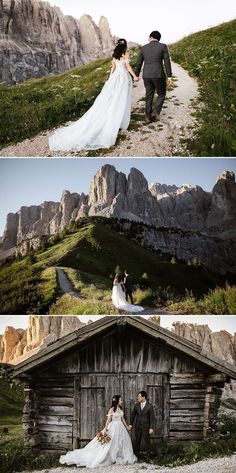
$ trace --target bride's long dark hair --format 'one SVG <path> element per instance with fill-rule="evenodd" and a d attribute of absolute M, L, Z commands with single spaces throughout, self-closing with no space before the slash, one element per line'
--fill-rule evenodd
<path fill-rule="evenodd" d="M 127 41 L 125 39 L 121 38 L 122 39 L 119 39 L 113 53 L 113 58 L 117 59 L 119 60 L 122 56 L 122 55 L 126 53 L 127 49 Z"/>
<path fill-rule="evenodd" d="M 111 408 L 115 409 L 114 410 L 114 412 L 116 411 L 119 404 L 119 399 L 120 401 L 121 397 L 120 395 L 114 395 L 112 399 L 112 403 Z"/>

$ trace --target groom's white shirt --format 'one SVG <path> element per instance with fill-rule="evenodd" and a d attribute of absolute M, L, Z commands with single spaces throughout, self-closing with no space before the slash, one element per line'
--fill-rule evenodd
<path fill-rule="evenodd" d="M 142 402 L 144 403 L 141 402 L 141 410 L 143 410 L 146 404 L 146 401 Z"/>

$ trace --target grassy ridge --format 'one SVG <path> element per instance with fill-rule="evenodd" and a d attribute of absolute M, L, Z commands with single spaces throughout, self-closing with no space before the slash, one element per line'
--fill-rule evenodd
<path fill-rule="evenodd" d="M 236 64 L 236 20 L 190 35 L 170 47 L 172 59 L 189 71 L 191 75 L 197 77 L 200 87 L 200 99 L 202 103 L 198 112 L 197 116 L 200 122 L 200 127 L 194 139 L 188 144 L 195 156 L 236 156 L 236 80 L 235 76 Z"/>
<path fill-rule="evenodd" d="M 21 84 L 11 87 L 0 85 L 0 147 L 6 146 L 11 143 L 18 142 L 31 137 L 42 131 L 58 126 L 70 120 L 74 120 L 80 118 L 90 107 L 101 90 L 105 81 L 109 76 L 111 64 L 111 58 L 97 60 L 87 65 L 81 66 L 62 74 L 57 75 L 40 79 L 29 80 Z M 131 52 L 131 59 L 137 57 L 135 50 Z"/>
<path fill-rule="evenodd" d="M 186 290 L 191 291 L 194 296 L 204 295 L 211 289 L 224 285 L 224 281 L 200 268 L 192 266 L 176 261 L 174 265 L 170 257 L 161 256 L 157 253 L 141 247 L 132 240 L 124 237 L 108 225 L 89 219 L 75 225 L 75 229 L 63 231 L 61 235 L 52 237 L 49 249 L 44 247 L 35 254 L 31 254 L 19 261 L 3 264 L 0 270 L 1 314 L 46 313 L 59 296 L 55 267 L 60 266 L 67 269 L 68 275 L 76 289 L 80 291 L 82 296 L 89 304 L 96 302 L 96 310 L 107 312 L 112 309 L 110 299 L 113 277 L 118 264 L 121 271 L 129 269 L 136 285 L 142 283 L 142 277 L 145 272 L 148 276 L 148 283 L 154 292 L 158 290 L 159 294 L 168 294 L 173 292 L 178 295 L 184 297 Z M 91 310 L 78 301 L 71 306 L 67 299 L 63 299 L 62 309 L 66 314 L 70 310 L 86 311 Z M 138 295 L 140 304 L 148 296 L 144 294 Z M 97 305 L 99 301 L 104 303 L 103 309 Z M 152 297 L 149 297 L 150 301 L 156 299 L 156 294 Z M 54 306 L 53 310 L 59 310 L 58 306 Z"/>

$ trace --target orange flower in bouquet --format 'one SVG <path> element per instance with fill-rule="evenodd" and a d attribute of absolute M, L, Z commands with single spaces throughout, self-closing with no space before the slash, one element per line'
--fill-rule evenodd
<path fill-rule="evenodd" d="M 111 439 L 108 434 L 100 432 L 101 433 L 98 433 L 96 437 L 97 437 L 98 442 L 102 444 L 103 445 L 107 444 Z"/>

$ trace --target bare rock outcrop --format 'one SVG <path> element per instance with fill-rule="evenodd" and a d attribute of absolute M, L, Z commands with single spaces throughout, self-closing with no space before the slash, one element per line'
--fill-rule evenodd
<path fill-rule="evenodd" d="M 105 55 L 109 54 L 112 49 L 114 48 L 114 44 L 115 42 L 113 36 L 112 36 L 109 24 L 107 18 L 103 16 L 101 16 L 98 26 L 100 32 L 102 44 L 102 50 L 104 55 Z"/>
<path fill-rule="evenodd" d="M 122 172 L 118 172 L 114 166 L 104 165 L 96 174 L 92 181 L 87 195 L 64 191 L 60 203 L 52 202 L 45 202 L 38 206 L 23 207 L 15 214 L 8 215 L 4 234 L 0 243 L 0 253 L 12 248 L 28 239 L 33 239 L 46 235 L 50 236 L 68 227 L 71 222 L 87 216 L 96 216 L 124 218 L 133 221 L 140 222 L 156 227 L 143 229 L 139 237 L 140 243 L 160 251 L 171 254 L 184 261 L 197 257 L 205 267 L 219 273 L 236 272 L 236 246 L 235 242 L 236 226 L 236 186 L 234 173 L 226 170 L 218 179 L 212 192 L 206 192 L 199 186 L 184 185 L 180 188 L 158 184 L 149 185 L 146 179 L 140 171 L 134 168 L 130 170 L 128 177 Z"/>
<path fill-rule="evenodd" d="M 158 199 L 162 198 L 164 196 L 168 196 L 174 193 L 178 190 L 178 187 L 174 185 L 169 185 L 157 183 L 152 183 L 149 185 L 149 189 L 152 195 Z"/>
<path fill-rule="evenodd" d="M 4 334 L 0 336 L 0 362 L 3 363 L 19 363 L 18 362 L 50 344 L 62 337 L 80 328 L 85 325 L 76 317 L 44 316 L 29 316 L 28 329 L 16 329 L 12 327 L 6 327 Z"/>
<path fill-rule="evenodd" d="M 174 322 L 170 329 L 178 335 L 183 337 L 201 346 L 206 350 L 213 353 L 222 359 L 232 364 L 236 364 L 236 347 L 235 343 L 236 339 L 236 333 L 232 336 L 228 331 L 222 330 L 219 332 L 212 332 L 208 325 L 202 325 L 190 323 L 180 322 Z"/>
<path fill-rule="evenodd" d="M 107 20 L 102 16 L 98 27 L 89 15 L 84 15 L 81 20 L 63 14 L 59 8 L 45 1 L 37 0 L 1 0 L 0 5 L 0 81 L 10 84 L 18 83 L 30 78 L 37 78 L 45 75 L 63 72 L 82 64 L 92 59 L 110 54 L 113 48 L 113 40 Z"/>
<path fill-rule="evenodd" d="M 217 231 L 222 231 L 222 220 L 224 223 L 224 227 L 225 231 L 231 230 L 231 223 L 233 218 L 236 222 L 236 193 L 235 174 L 231 171 L 225 171 L 218 177 L 217 182 L 213 189 L 212 194 L 211 205 L 208 216 L 207 221 L 207 226 L 213 230 Z"/>

